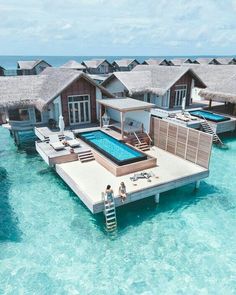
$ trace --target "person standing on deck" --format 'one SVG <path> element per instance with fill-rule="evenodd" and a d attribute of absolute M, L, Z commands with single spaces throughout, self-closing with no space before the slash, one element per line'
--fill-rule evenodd
<path fill-rule="evenodd" d="M 106 193 L 106 198 L 109 204 L 109 207 L 114 198 L 113 195 L 113 191 L 110 185 L 107 185 L 105 193 Z"/>

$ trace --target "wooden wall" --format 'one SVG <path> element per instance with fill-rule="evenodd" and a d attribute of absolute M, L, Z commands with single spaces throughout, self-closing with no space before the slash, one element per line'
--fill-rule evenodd
<path fill-rule="evenodd" d="M 73 95 L 88 95 L 90 96 L 90 100 L 91 122 L 93 123 L 97 121 L 96 106 L 96 87 L 93 85 L 88 81 L 83 78 L 80 78 L 71 84 L 61 93 L 62 111 L 66 127 L 67 126 L 69 125 L 69 119 L 68 100 L 68 96 Z"/>
<path fill-rule="evenodd" d="M 203 132 L 194 129 L 181 126 L 170 123 L 158 118 L 151 118 L 151 132 L 153 139 L 154 145 L 175 155 L 199 165 L 205 168 L 208 168 L 210 159 L 212 144 L 212 136 Z"/>

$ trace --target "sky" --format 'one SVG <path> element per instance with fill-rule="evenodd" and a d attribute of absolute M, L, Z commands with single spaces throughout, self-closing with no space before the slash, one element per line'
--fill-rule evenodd
<path fill-rule="evenodd" d="M 20 0 L 0 0 L 0 55 L 71 55 L 130 56 L 170 56 L 177 55 L 181 56 L 196 55 L 236 55 L 236 0 L 122 0 Z"/>

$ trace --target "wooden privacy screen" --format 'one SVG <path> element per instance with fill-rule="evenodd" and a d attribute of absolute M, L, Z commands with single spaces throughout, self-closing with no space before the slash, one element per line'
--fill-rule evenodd
<path fill-rule="evenodd" d="M 158 118 L 152 118 L 151 127 L 151 131 L 153 139 L 154 145 L 175 155 L 199 165 L 205 168 L 208 168 L 210 159 L 212 144 L 212 135 L 193 129 L 176 125 Z"/>

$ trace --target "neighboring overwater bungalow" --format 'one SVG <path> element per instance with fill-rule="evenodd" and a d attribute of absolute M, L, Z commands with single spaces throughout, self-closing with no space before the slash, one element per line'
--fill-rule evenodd
<path fill-rule="evenodd" d="M 118 60 L 115 60 L 112 64 L 113 68 L 114 66 L 114 71 L 130 71 L 136 66 L 140 64 L 136 59 L 122 59 Z"/>
<path fill-rule="evenodd" d="M 201 65 L 220 65 L 220 62 L 215 58 L 197 58 L 195 61 L 195 62 L 200 64 Z"/>
<path fill-rule="evenodd" d="M 97 59 L 92 60 L 86 60 L 82 62 L 82 66 L 83 65 L 86 67 L 87 73 L 92 74 L 107 74 L 113 72 L 113 67 L 111 63 L 110 63 L 105 59 Z"/>
<path fill-rule="evenodd" d="M 18 61 L 17 64 L 17 69 L 21 71 L 18 72 L 22 75 L 36 75 L 41 73 L 45 68 L 50 67 L 52 66 L 44 60 L 35 60 L 33 61 Z"/>
<path fill-rule="evenodd" d="M 0 77 L 0 107 L 5 109 L 9 120 L 9 128 L 14 134 L 18 142 L 18 132 L 29 130 L 33 130 L 34 126 L 48 125 L 55 128 L 58 124 L 59 116 L 63 114 L 66 126 L 71 126 L 77 124 L 93 123 L 97 121 L 97 109 L 96 100 L 100 99 L 104 96 L 113 97 L 108 91 L 94 82 L 89 76 L 82 72 L 65 69 L 57 69 L 48 67 L 40 75 L 36 75 L 9 77 Z"/>
<path fill-rule="evenodd" d="M 156 59 L 151 58 L 149 59 L 147 59 L 141 64 L 146 65 L 163 65 L 167 66 L 171 65 L 169 61 L 166 59 L 162 59 L 154 58 Z"/>
<path fill-rule="evenodd" d="M 172 59 L 169 61 L 170 65 L 179 66 L 183 65 L 184 64 L 189 64 L 193 63 L 191 59 L 187 58 L 188 59 L 184 58 L 174 58 L 176 59 Z"/>
<path fill-rule="evenodd" d="M 70 60 L 61 66 L 60 67 L 60 68 L 71 69 L 77 70 L 80 71 L 86 72 L 86 67 L 80 63 L 74 60 Z"/>
<path fill-rule="evenodd" d="M 4 76 L 4 70 L 5 70 L 1 65 L 0 67 L 0 76 Z"/>
<path fill-rule="evenodd" d="M 134 98 L 155 104 L 154 106 L 168 109 L 176 107 L 181 107 L 183 98 L 186 97 L 186 106 L 191 105 L 191 92 L 194 87 L 202 88 L 206 88 L 206 85 L 192 69 L 188 69 L 184 67 L 171 67 L 153 66 L 139 65 L 130 73 L 120 72 L 114 73 L 105 80 L 102 84 L 105 87 L 116 96 L 130 96 Z"/>

